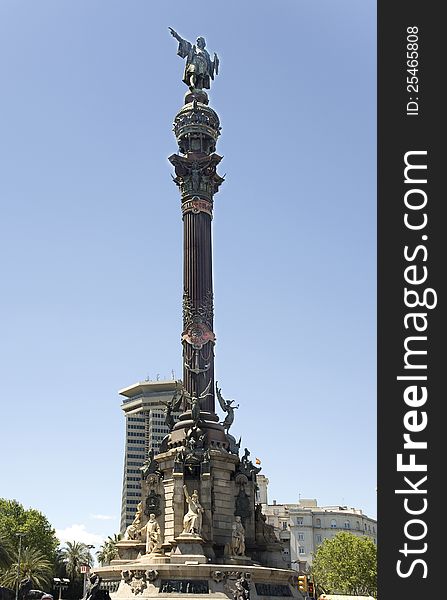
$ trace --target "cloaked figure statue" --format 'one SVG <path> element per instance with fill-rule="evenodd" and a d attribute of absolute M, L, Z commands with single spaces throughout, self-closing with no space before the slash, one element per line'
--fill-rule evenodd
<path fill-rule="evenodd" d="M 188 41 L 184 39 L 173 29 L 169 27 L 170 33 L 179 43 L 177 54 L 182 58 L 186 58 L 186 64 L 182 81 L 188 86 L 191 92 L 195 90 L 210 89 L 210 80 L 214 80 L 214 74 L 218 75 L 219 59 L 215 52 L 212 62 L 208 52 L 205 48 L 206 44 L 204 37 L 197 37 L 196 44 L 192 44 Z"/>

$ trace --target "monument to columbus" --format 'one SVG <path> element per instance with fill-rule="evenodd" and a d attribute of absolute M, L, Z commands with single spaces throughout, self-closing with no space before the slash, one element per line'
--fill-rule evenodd
<path fill-rule="evenodd" d="M 297 589 L 296 572 L 284 567 L 281 545 L 256 502 L 256 476 L 260 469 L 250 460 L 250 452 L 230 433 L 236 407 L 233 400 L 226 400 L 214 377 L 214 359 L 212 249 L 211 221 L 213 217 L 214 197 L 224 179 L 216 172 L 221 158 L 216 152 L 216 145 L 221 129 L 218 115 L 209 105 L 207 91 L 219 70 L 219 59 L 215 53 L 211 60 L 203 36 L 191 44 L 170 27 L 170 33 L 178 43 L 178 55 L 185 60 L 183 82 L 188 86 L 183 105 L 175 117 L 173 128 L 179 152 L 168 157 L 176 173 L 173 179 L 180 191 L 183 226 L 183 327 L 182 335 L 183 376 L 165 410 L 166 423 L 170 430 L 161 443 L 158 454 L 151 451 L 142 470 L 142 500 L 137 507 L 133 523 L 127 527 L 123 540 L 117 543 L 118 557 L 108 565 L 96 569 L 91 581 L 100 578 L 102 587 L 108 589 L 113 599 L 153 598 L 159 595 L 170 598 L 188 595 L 217 598 L 276 600 L 283 597 L 302 598 Z M 216 399 L 224 414 L 221 420 L 216 413 Z M 180 412 L 180 418 L 175 422 L 174 415 Z"/>

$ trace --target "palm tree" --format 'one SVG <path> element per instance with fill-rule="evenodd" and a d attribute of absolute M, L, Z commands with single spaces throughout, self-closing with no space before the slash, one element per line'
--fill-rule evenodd
<path fill-rule="evenodd" d="M 12 560 L 11 554 L 11 550 L 10 546 L 5 538 L 0 537 L 0 571 L 6 570 L 11 564 Z"/>
<path fill-rule="evenodd" d="M 72 582 L 80 578 L 80 565 L 86 565 L 93 566 L 93 559 L 89 549 L 85 543 L 73 541 L 72 542 L 66 542 L 66 547 L 61 549 L 61 555 L 62 559 L 65 564 L 67 574 Z"/>
<path fill-rule="evenodd" d="M 107 541 L 106 539 L 97 554 L 98 561 L 102 566 L 110 564 L 110 561 L 114 559 L 118 556 L 118 550 L 115 544 L 122 539 L 122 534 L 120 533 L 112 536 L 108 536 Z"/>
<path fill-rule="evenodd" d="M 12 553 L 13 561 L 8 569 L 3 574 L 1 578 L 2 584 L 14 590 L 18 584 L 17 579 L 19 579 L 19 583 L 25 578 L 29 578 L 33 585 L 34 589 L 41 589 L 51 584 L 53 576 L 53 566 L 50 560 L 38 549 L 31 547 L 26 547 L 21 549 L 19 577 L 17 577 L 18 561 L 18 557 L 16 553 Z"/>

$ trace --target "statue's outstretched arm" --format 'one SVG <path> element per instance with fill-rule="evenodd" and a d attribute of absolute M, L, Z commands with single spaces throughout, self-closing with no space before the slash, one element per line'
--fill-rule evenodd
<path fill-rule="evenodd" d="M 188 41 L 182 38 L 175 30 L 170 27 L 167 29 L 169 29 L 171 34 L 179 43 L 180 44 L 185 46 L 189 48 L 191 45 L 192 44 Z"/>
<path fill-rule="evenodd" d="M 179 42 L 184 41 L 174 29 L 170 27 L 168 27 L 169 30 L 172 36 L 178 40 Z"/>
<path fill-rule="evenodd" d="M 187 501 L 189 501 L 189 495 L 186 485 L 183 485 L 183 488 L 185 496 Z"/>
<path fill-rule="evenodd" d="M 225 412 L 227 412 L 227 407 L 224 399 L 221 394 L 221 388 L 218 387 L 218 383 L 217 380 L 215 385 L 216 387 L 216 393 L 221 409 Z"/>

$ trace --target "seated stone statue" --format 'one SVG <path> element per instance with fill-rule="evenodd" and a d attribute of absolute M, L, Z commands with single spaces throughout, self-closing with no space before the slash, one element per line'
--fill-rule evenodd
<path fill-rule="evenodd" d="M 136 513 L 133 522 L 127 528 L 122 539 L 127 540 L 141 540 L 142 518 L 142 502 L 139 502 L 137 506 Z"/>
<path fill-rule="evenodd" d="M 202 515 L 204 510 L 200 503 L 197 490 L 194 490 L 193 494 L 190 496 L 186 487 L 186 485 L 183 486 L 185 496 L 188 506 L 188 510 L 183 519 L 183 533 L 190 533 L 200 535 L 202 526 Z"/>

